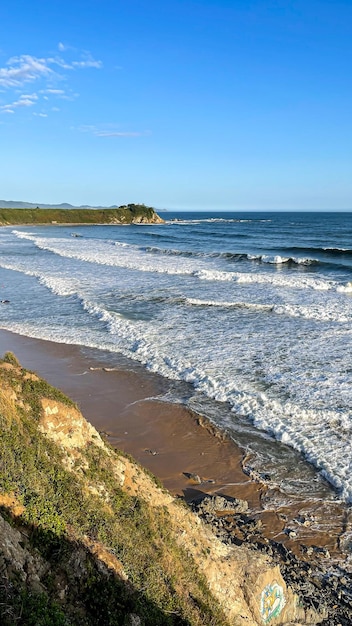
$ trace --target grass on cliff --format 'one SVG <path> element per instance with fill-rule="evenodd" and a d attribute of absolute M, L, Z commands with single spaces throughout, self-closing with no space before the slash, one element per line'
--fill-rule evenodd
<path fill-rule="evenodd" d="M 106 209 L 18 209 L 0 209 L 0 224 L 10 225 L 21 224 L 50 224 L 54 223 L 61 224 L 107 224 L 117 222 L 124 224 L 129 224 L 137 217 L 143 216 L 147 220 L 152 220 L 155 214 L 153 207 L 148 207 L 143 204 L 128 204 L 118 208 Z"/>
<path fill-rule="evenodd" d="M 2 511 L 13 524 L 25 530 L 27 548 L 45 559 L 50 568 L 42 582 L 45 591 L 39 594 L 22 584 L 15 576 L 0 586 L 0 613 L 3 625 L 20 624 L 90 626 L 114 626 L 128 623 L 128 615 L 137 614 L 145 625 L 221 626 L 227 623 L 218 604 L 209 591 L 193 560 L 176 544 L 173 522 L 166 507 L 151 507 L 141 496 L 133 496 L 119 486 L 114 478 L 113 466 L 117 456 L 91 444 L 77 460 L 75 472 L 64 468 L 65 452 L 41 433 L 38 428 L 42 396 L 72 405 L 71 401 L 44 381 L 23 370 L 13 355 L 7 354 L 3 360 L 11 366 L 0 370 L 0 494 L 10 494 L 23 509 L 22 514 L 16 517 L 3 506 Z M 129 580 L 119 577 L 100 562 L 86 547 L 86 539 L 106 548 L 120 563 Z M 23 616 L 32 610 L 37 616 L 37 622 L 23 621 Z M 63 598 L 58 592 L 58 582 L 65 579 L 66 591 Z"/>

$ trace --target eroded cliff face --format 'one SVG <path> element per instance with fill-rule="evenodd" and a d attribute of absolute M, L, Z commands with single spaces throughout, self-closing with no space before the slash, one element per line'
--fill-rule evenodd
<path fill-rule="evenodd" d="M 132 222 L 134 224 L 160 224 L 164 223 L 164 221 L 159 215 L 155 214 L 155 216 L 151 219 L 146 219 L 145 217 L 141 216 L 133 219 Z"/>
<path fill-rule="evenodd" d="M 158 214 L 154 212 L 154 214 L 150 217 L 149 218 L 145 216 L 141 215 L 136 217 L 132 220 L 132 223 L 137 224 L 151 223 L 154 224 L 162 224 L 165 222 L 164 221 Z"/>
<path fill-rule="evenodd" d="M 279 569 L 270 558 L 255 550 L 222 543 L 184 504 L 176 500 L 133 460 L 115 452 L 83 417 L 77 408 L 48 385 L 13 362 L 0 364 L 1 479 L 0 484 L 0 612 L 3 625 L 28 623 L 20 620 L 27 612 L 38 612 L 37 624 L 140 624 L 181 624 L 258 626 L 264 624 L 317 624 L 324 617 L 311 610 L 306 612 L 300 605 L 299 598 L 286 586 Z M 17 614 L 14 604 L 22 598 L 22 617 Z M 47 613 L 52 621 L 40 621 L 40 610 Z M 22 442 L 23 450 L 17 450 L 18 442 Z"/>

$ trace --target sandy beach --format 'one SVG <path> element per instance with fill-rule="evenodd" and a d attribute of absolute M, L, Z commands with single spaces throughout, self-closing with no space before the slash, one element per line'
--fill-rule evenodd
<path fill-rule="evenodd" d="M 83 414 L 115 447 L 131 455 L 160 479 L 171 493 L 190 501 L 207 494 L 216 494 L 243 499 L 248 502 L 250 514 L 261 525 L 261 537 L 285 544 L 298 558 L 320 561 L 328 554 L 329 564 L 346 566 L 342 537 L 349 535 L 351 523 L 348 508 L 339 502 L 308 500 L 296 495 L 289 504 L 282 498 L 278 489 L 248 476 L 243 472 L 242 463 L 247 453 L 206 420 L 188 410 L 184 406 L 164 401 L 170 382 L 135 365 L 129 367 L 129 361 L 117 358 L 118 365 L 112 368 L 107 366 L 106 355 L 101 351 L 28 338 L 0 330 L 0 354 L 12 350 L 25 368 L 35 371 L 53 385 L 61 389 L 77 403 Z M 307 551 L 310 546 L 315 546 L 315 552 Z"/>

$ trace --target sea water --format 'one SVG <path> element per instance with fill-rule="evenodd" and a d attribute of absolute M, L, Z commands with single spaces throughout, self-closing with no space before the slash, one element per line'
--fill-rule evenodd
<path fill-rule="evenodd" d="M 120 354 L 175 382 L 173 401 L 184 401 L 192 408 L 205 414 L 242 444 L 253 450 L 256 456 L 281 484 L 305 482 L 306 490 L 320 475 L 328 481 L 338 496 L 348 502 L 352 502 L 352 328 L 352 213 L 214 213 L 164 212 L 165 225 L 62 226 L 6 227 L 0 229 L 0 299 L 11 301 L 0 305 L 0 327 L 28 336 L 108 350 L 112 362 Z M 299 462 L 301 458 L 309 462 L 311 471 Z"/>

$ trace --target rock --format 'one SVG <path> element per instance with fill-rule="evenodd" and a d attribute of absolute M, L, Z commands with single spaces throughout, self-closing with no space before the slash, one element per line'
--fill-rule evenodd
<path fill-rule="evenodd" d="M 286 528 L 285 531 L 284 531 L 287 536 L 292 539 L 297 538 L 297 534 L 296 531 L 292 530 L 293 529 Z"/>
<path fill-rule="evenodd" d="M 14 574 L 18 580 L 26 583 L 30 589 L 37 593 L 43 593 L 44 587 L 40 581 L 45 578 L 49 568 L 44 559 L 39 554 L 31 554 L 23 545 L 23 538 L 20 532 L 14 528 L 0 515 L 0 548 L 1 560 L 0 565 L 2 577 L 8 579 Z"/>
<path fill-rule="evenodd" d="M 262 527 L 262 522 L 261 520 L 257 520 L 251 517 L 246 516 L 248 515 L 241 514 L 236 520 L 238 527 L 242 530 L 248 534 L 250 532 L 254 532 L 260 530 Z"/>
<path fill-rule="evenodd" d="M 141 619 L 138 615 L 134 614 L 129 614 L 128 618 L 129 620 L 129 626 L 141 626 L 142 622 L 141 623 Z"/>
<path fill-rule="evenodd" d="M 271 476 L 267 473 L 259 472 L 250 466 L 245 466 L 244 464 L 243 468 L 243 472 L 247 475 L 254 481 L 260 483 L 265 484 L 271 481 Z"/>
<path fill-rule="evenodd" d="M 313 554 L 314 550 L 312 546 L 308 546 L 302 545 L 300 547 L 303 553 L 304 553 L 308 556 L 311 556 Z"/>
<path fill-rule="evenodd" d="M 199 502 L 195 503 L 195 507 L 198 511 L 205 512 L 216 513 L 214 512 L 239 513 L 243 513 L 248 511 L 248 502 L 240 499 L 220 496 L 216 495 L 214 496 L 206 496 Z"/>
<path fill-rule="evenodd" d="M 183 475 L 189 479 L 194 481 L 199 484 L 202 483 L 202 480 L 199 475 L 195 474 L 196 473 L 183 472 Z"/>
<path fill-rule="evenodd" d="M 302 515 L 298 515 L 293 521 L 300 525 L 307 527 L 311 526 L 312 522 L 312 519 L 310 519 Z"/>
<path fill-rule="evenodd" d="M 326 558 L 330 558 L 330 554 L 327 548 L 318 546 L 313 546 L 313 548 L 314 552 Z"/>

